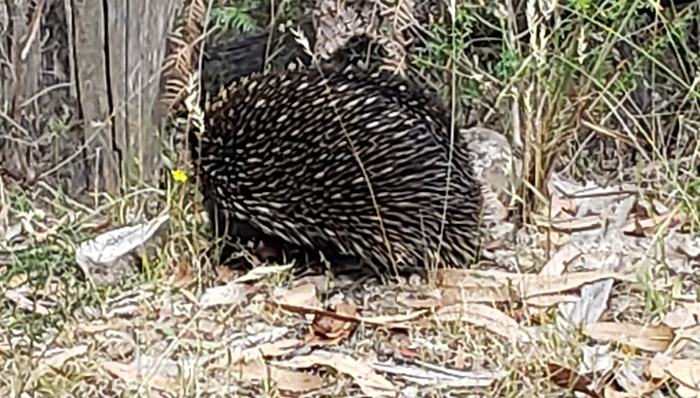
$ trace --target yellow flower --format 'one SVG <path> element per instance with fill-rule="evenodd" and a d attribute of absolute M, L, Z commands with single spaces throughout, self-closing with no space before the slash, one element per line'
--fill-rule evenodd
<path fill-rule="evenodd" d="M 171 174 L 173 178 L 174 179 L 179 182 L 186 182 L 188 178 L 186 174 L 182 171 L 180 170 L 171 170 Z"/>

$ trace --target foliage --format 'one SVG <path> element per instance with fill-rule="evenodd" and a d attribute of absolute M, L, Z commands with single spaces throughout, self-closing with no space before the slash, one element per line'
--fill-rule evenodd
<path fill-rule="evenodd" d="M 559 2 L 529 0 L 519 3 L 507 1 L 501 4 L 478 6 L 472 1 L 458 1 L 456 13 L 434 17 L 428 27 L 431 36 L 414 54 L 414 63 L 421 76 L 438 89 L 445 100 L 451 102 L 453 78 L 457 103 L 468 123 L 486 125 L 504 133 L 523 156 L 522 184 L 519 200 L 527 209 L 547 204 L 538 200 L 546 190 L 545 182 L 552 170 L 562 170 L 582 178 L 606 175 L 606 179 L 624 180 L 630 177 L 621 171 L 632 168 L 640 162 L 657 165 L 666 176 L 659 184 L 681 184 L 669 190 L 684 193 L 683 185 L 697 184 L 697 171 L 690 170 L 682 159 L 697 155 L 697 134 L 700 105 L 696 77 L 700 70 L 698 54 L 699 5 L 680 2 L 662 8 L 657 2 L 636 0 L 611 1 L 570 0 Z M 697 221 L 698 211 L 693 209 L 698 196 L 681 194 L 676 198 L 683 200 Z"/>
<path fill-rule="evenodd" d="M 233 33 L 244 33 L 253 30 L 256 26 L 256 22 L 250 14 L 248 10 L 232 6 L 222 6 L 220 7 L 212 8 L 211 15 L 213 23 L 222 28 Z"/>

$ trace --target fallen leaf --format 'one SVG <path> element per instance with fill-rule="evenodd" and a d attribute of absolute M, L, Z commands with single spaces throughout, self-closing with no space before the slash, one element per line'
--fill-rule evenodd
<path fill-rule="evenodd" d="M 554 256 L 553 255 L 540 272 L 540 276 L 554 276 L 563 274 L 567 266 L 570 262 L 581 254 L 580 250 L 574 247 L 568 247 L 558 251 Z"/>
<path fill-rule="evenodd" d="M 695 397 L 700 396 L 700 360 L 696 359 L 674 359 L 666 354 L 657 353 L 645 369 L 645 373 L 659 384 L 665 383 L 670 378 L 674 379 L 680 384 L 676 391 L 679 396 L 686 397 Z"/>
<path fill-rule="evenodd" d="M 397 346 L 397 350 L 402 356 L 406 358 L 421 359 L 421 354 L 409 348 L 408 345 L 410 342 L 410 336 L 405 336 L 400 339 Z M 459 351 L 460 354 L 464 351 Z"/>
<path fill-rule="evenodd" d="M 454 388 L 487 387 L 493 384 L 495 380 L 502 379 L 508 375 L 508 372 L 501 370 L 490 370 L 484 369 L 477 371 L 464 371 L 451 368 L 442 367 L 438 365 L 416 361 L 413 365 L 400 365 L 393 363 L 374 363 L 373 368 L 379 370 L 384 373 L 392 374 L 398 376 L 402 379 L 420 386 L 438 386 L 441 388 Z"/>
<path fill-rule="evenodd" d="M 123 330 L 132 325 L 128 322 L 117 318 L 110 320 L 106 323 L 80 324 L 76 326 L 76 330 L 83 333 L 90 334 L 101 333 L 106 331 L 115 330 Z"/>
<path fill-rule="evenodd" d="M 15 289 L 25 284 L 26 283 L 28 278 L 26 273 L 22 272 L 14 275 L 7 283 L 7 288 L 11 289 Z"/>
<path fill-rule="evenodd" d="M 370 324 L 379 325 L 385 325 L 398 324 L 410 321 L 418 318 L 422 316 L 428 312 L 427 310 L 419 310 L 421 311 L 416 311 L 405 314 L 376 316 L 362 317 L 363 322 Z"/>
<path fill-rule="evenodd" d="M 355 323 L 351 321 L 338 319 L 321 314 L 317 314 L 314 318 L 311 327 L 311 331 L 307 340 L 310 347 L 315 347 L 340 344 L 339 343 L 348 338 Z M 341 303 L 335 306 L 336 314 L 340 314 L 353 317 L 357 315 L 357 307 L 350 304 Z"/>
<path fill-rule="evenodd" d="M 640 218 L 636 217 L 628 221 L 622 226 L 621 230 L 626 233 L 633 234 L 640 236 L 652 236 L 660 231 L 656 230 L 660 227 L 666 228 L 675 226 L 682 221 L 682 217 L 678 214 L 679 208 L 677 208 L 672 211 L 667 212 L 663 214 L 659 214 L 649 218 Z"/>
<path fill-rule="evenodd" d="M 590 337 L 597 340 L 608 342 L 613 342 L 627 345 L 644 350 L 662 352 L 667 350 L 674 338 L 674 334 L 673 330 L 663 325 L 650 326 L 627 323 L 599 322 L 584 325 L 583 332 Z"/>
<path fill-rule="evenodd" d="M 700 318 L 700 302 L 691 303 L 685 302 L 680 302 L 680 305 L 696 316 Z"/>
<path fill-rule="evenodd" d="M 201 297 L 198 304 L 203 308 L 207 308 L 220 305 L 233 306 L 240 304 L 246 299 L 247 291 L 246 286 L 235 282 L 229 282 L 228 284 L 207 289 Z"/>
<path fill-rule="evenodd" d="M 558 293 L 567 291 L 577 289 L 584 285 L 602 280 L 609 279 L 628 281 L 635 281 L 634 276 L 622 274 L 616 272 L 602 271 L 590 271 L 586 272 L 569 273 L 551 277 L 542 277 L 534 275 L 525 275 L 522 284 L 521 290 L 524 297 L 532 297 L 544 294 Z"/>
<path fill-rule="evenodd" d="M 501 301 L 510 294 L 512 299 L 519 298 L 528 298 L 540 295 L 565 292 L 579 288 L 583 285 L 606 279 L 634 281 L 634 276 L 610 271 L 593 271 L 570 273 L 552 276 L 546 276 L 534 274 L 517 274 L 498 271 L 481 271 L 461 269 L 439 269 L 437 274 L 439 283 L 443 287 L 459 287 L 460 291 L 470 288 L 474 290 L 483 290 L 485 295 L 489 294 L 502 299 L 497 301 Z M 493 291 L 500 294 L 493 295 Z"/>
<path fill-rule="evenodd" d="M 231 267 L 224 265 L 220 265 L 215 267 L 215 271 L 217 276 L 217 280 L 218 280 L 224 283 L 228 283 L 235 280 L 237 276 L 232 270 Z"/>
<path fill-rule="evenodd" d="M 192 268 L 187 261 L 183 258 L 176 261 L 176 266 L 173 274 L 171 274 L 166 282 L 167 285 L 172 287 L 178 289 L 182 288 L 190 284 L 194 280 L 194 276 Z"/>
<path fill-rule="evenodd" d="M 289 264 L 290 265 L 266 266 L 260 266 L 253 269 L 246 274 L 235 280 L 235 281 L 239 283 L 255 281 L 262 279 L 269 275 L 276 275 L 287 271 L 291 269 L 293 265 Z"/>
<path fill-rule="evenodd" d="M 229 355 L 228 353 L 214 360 L 209 367 L 209 369 L 222 369 L 238 363 L 242 361 L 247 362 L 264 358 L 277 357 L 287 355 L 304 346 L 306 342 L 296 339 L 282 339 L 274 342 L 265 343 L 257 346 L 234 352 Z"/>
<path fill-rule="evenodd" d="M 274 342 L 262 344 L 255 348 L 249 350 L 254 350 L 259 353 L 264 357 L 276 357 L 286 355 L 303 346 L 304 346 L 304 342 L 302 340 L 294 339 L 281 339 Z M 247 356 L 246 359 L 251 357 Z"/>
<path fill-rule="evenodd" d="M 571 241 L 571 235 L 567 233 L 560 232 L 553 230 L 548 231 L 549 239 L 553 247 L 560 247 Z"/>
<path fill-rule="evenodd" d="M 10 289 L 5 289 L 4 294 L 6 298 L 14 303 L 17 307 L 21 309 L 29 312 L 33 312 L 40 315 L 49 315 L 49 310 L 45 306 L 37 302 L 30 300 L 20 293 L 14 290 Z"/>
<path fill-rule="evenodd" d="M 692 390 L 696 395 L 700 395 L 700 359 L 674 359 L 670 361 L 665 368 L 669 375 L 687 388 Z"/>
<path fill-rule="evenodd" d="M 661 353 L 656 353 L 652 359 L 646 366 L 644 372 L 649 378 L 659 380 L 657 379 L 662 379 L 668 376 L 665 369 L 671 362 L 672 358 L 665 354 Z"/>
<path fill-rule="evenodd" d="M 676 306 L 671 312 L 667 313 L 662 323 L 672 329 L 680 329 L 692 327 L 697 325 L 698 323 L 693 313 L 683 306 Z"/>
<path fill-rule="evenodd" d="M 684 398 L 700 398 L 700 390 L 693 388 L 687 387 L 686 385 L 680 384 L 676 390 L 676 395 L 677 393 L 679 397 Z"/>
<path fill-rule="evenodd" d="M 50 357 L 44 359 L 41 364 L 52 368 L 58 370 L 62 367 L 64 363 L 71 359 L 76 357 L 82 355 L 87 352 L 88 347 L 85 345 L 82 345 L 66 349 L 59 353 Z"/>
<path fill-rule="evenodd" d="M 575 302 L 579 300 L 579 296 L 574 295 L 570 294 L 555 294 L 551 295 L 545 295 L 532 297 L 527 299 L 526 302 L 529 306 L 544 308 L 549 308 L 557 305 L 561 303 L 571 303 Z"/>
<path fill-rule="evenodd" d="M 552 218 L 561 218 L 558 216 L 565 216 L 569 214 L 567 213 L 576 209 L 572 201 L 564 198 L 562 196 L 558 191 L 554 190 L 552 193 L 550 203 L 550 207 L 548 210 L 548 216 Z"/>
<path fill-rule="evenodd" d="M 324 380 L 318 376 L 303 372 L 294 371 L 267 365 L 261 360 L 255 360 L 233 367 L 230 373 L 233 377 L 242 379 L 249 382 L 262 382 L 271 381 L 278 389 L 294 393 L 302 393 L 318 389 L 325 385 Z"/>
<path fill-rule="evenodd" d="M 553 229 L 557 231 L 568 233 L 578 232 L 588 230 L 599 228 L 603 226 L 603 220 L 600 216 L 596 215 L 585 216 L 573 218 L 564 218 L 550 219 L 549 217 L 538 215 L 532 215 L 536 225 L 540 227 Z"/>
<path fill-rule="evenodd" d="M 474 303 L 462 303 L 439 309 L 435 315 L 438 320 L 442 322 L 449 322 L 460 321 L 465 322 L 483 327 L 490 331 L 507 338 L 512 341 L 517 341 L 520 333 L 520 328 L 516 321 L 497 309 L 482 304 Z"/>
<path fill-rule="evenodd" d="M 147 376 L 147 372 L 132 364 L 125 364 L 113 361 L 107 361 L 101 365 L 105 370 L 114 376 L 117 377 L 130 384 L 140 383 L 145 382 L 144 385 L 155 389 L 172 393 L 171 387 L 178 385 L 175 380 L 171 378 L 156 374 L 152 375 L 147 381 L 142 379 Z"/>
<path fill-rule="evenodd" d="M 697 342 L 700 337 L 700 325 L 696 325 L 691 327 L 676 329 L 674 331 L 676 338 L 672 346 L 672 352 L 678 353 L 684 350 L 689 344 Z"/>
<path fill-rule="evenodd" d="M 411 293 L 407 292 L 401 292 L 396 300 L 403 305 L 413 308 L 438 308 L 460 303 L 492 303 L 516 301 L 518 299 L 516 290 L 506 284 L 499 286 L 484 286 L 444 287 L 439 290 L 437 297 L 417 298 Z"/>
<path fill-rule="evenodd" d="M 275 298 L 278 303 L 300 307 L 316 307 L 320 306 L 320 302 L 317 296 L 317 290 L 315 284 L 308 283 L 299 286 Z"/>
<path fill-rule="evenodd" d="M 58 353 L 42 359 L 35 368 L 32 369 L 31 374 L 31 381 L 35 381 L 47 373 L 60 371 L 64 364 L 71 359 L 82 355 L 86 353 L 89 348 L 85 345 L 81 345 L 74 347 L 61 350 Z"/>
<path fill-rule="evenodd" d="M 397 392 L 397 388 L 387 379 L 382 376 L 366 364 L 343 354 L 325 351 L 317 351 L 308 355 L 296 357 L 286 362 L 285 365 L 298 368 L 308 368 L 316 366 L 328 366 L 333 368 L 342 373 L 349 375 L 362 390 L 364 394 L 372 397 L 391 396 L 395 396 Z"/>
<path fill-rule="evenodd" d="M 194 293 L 185 288 L 184 288 L 180 290 L 180 292 L 186 300 L 193 304 L 198 304 L 198 301 Z"/>
<path fill-rule="evenodd" d="M 311 283 L 306 283 L 292 289 L 277 297 L 275 300 L 279 303 L 289 306 L 307 308 L 313 308 L 320 307 L 321 304 L 318 298 L 316 285 Z M 305 313 L 305 317 L 310 323 L 314 318 L 313 314 Z"/>

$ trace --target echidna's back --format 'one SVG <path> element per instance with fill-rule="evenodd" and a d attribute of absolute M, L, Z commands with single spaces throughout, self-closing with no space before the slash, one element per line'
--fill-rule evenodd
<path fill-rule="evenodd" d="M 229 231 L 244 238 L 260 237 L 322 252 L 331 259 L 337 254 L 348 255 L 385 267 L 391 264 L 384 238 L 388 239 L 397 264 L 421 265 L 426 259 L 439 259 L 443 266 L 465 266 L 472 258 L 481 201 L 479 186 L 473 177 L 465 145 L 454 144 L 447 214 L 443 219 L 450 146 L 449 116 L 439 104 L 405 82 L 380 76 L 348 73 L 323 77 L 318 73 L 309 71 L 267 76 L 251 80 L 234 91 L 225 92 L 208 107 L 206 113 L 206 131 L 201 139 L 200 173 L 204 195 L 211 210 L 224 214 L 235 227 Z M 440 252 L 436 257 L 443 220 L 445 224 Z"/>

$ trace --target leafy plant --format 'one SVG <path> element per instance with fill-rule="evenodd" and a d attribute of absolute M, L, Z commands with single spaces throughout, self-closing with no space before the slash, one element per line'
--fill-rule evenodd
<path fill-rule="evenodd" d="M 213 8 L 211 12 L 212 21 L 224 29 L 237 33 L 244 33 L 253 30 L 256 26 L 256 22 L 247 9 L 245 9 L 233 6 L 223 6 L 221 7 Z"/>

